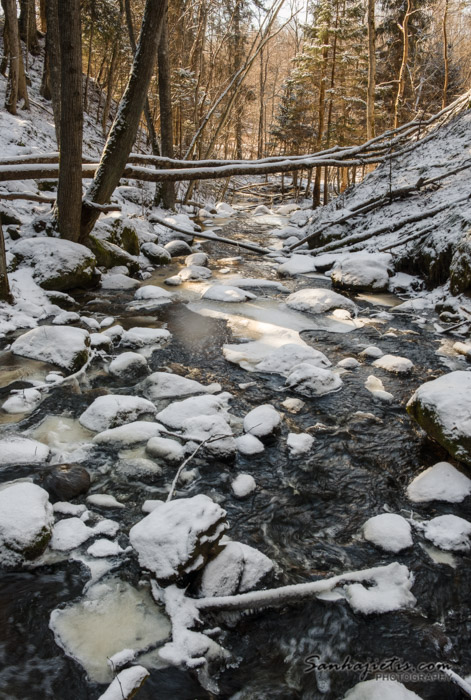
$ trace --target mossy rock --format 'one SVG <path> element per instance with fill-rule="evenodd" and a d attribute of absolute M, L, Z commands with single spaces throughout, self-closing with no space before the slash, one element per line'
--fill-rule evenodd
<path fill-rule="evenodd" d="M 115 224 L 113 227 L 116 233 L 116 241 L 111 241 L 118 245 L 131 255 L 138 256 L 140 252 L 139 238 L 135 229 L 130 225 L 128 221 L 117 219 Z"/>
<path fill-rule="evenodd" d="M 90 235 L 89 238 L 89 246 L 96 258 L 99 265 L 108 269 L 117 266 L 123 265 L 127 266 L 131 274 L 136 273 L 140 268 L 139 260 L 112 242 Z"/>
<path fill-rule="evenodd" d="M 469 233 L 461 241 L 458 245 L 453 255 L 450 266 L 450 290 L 453 295 L 458 295 L 466 291 L 471 288 L 471 236 Z"/>
<path fill-rule="evenodd" d="M 40 192 L 56 192 L 58 184 L 58 180 L 42 180 L 37 182 L 37 187 Z"/>
<path fill-rule="evenodd" d="M 22 223 L 20 219 L 10 212 L 3 207 L 0 207 L 0 220 L 2 225 L 6 226 L 10 225 L 21 226 Z"/>

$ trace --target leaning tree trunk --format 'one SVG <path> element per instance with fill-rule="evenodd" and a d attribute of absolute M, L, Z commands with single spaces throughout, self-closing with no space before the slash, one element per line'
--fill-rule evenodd
<path fill-rule="evenodd" d="M 140 37 L 127 85 L 123 96 L 119 104 L 116 116 L 112 126 L 94 179 L 86 194 L 82 207 L 81 238 L 85 239 L 91 231 L 99 215 L 99 209 L 89 206 L 87 202 L 102 204 L 108 202 L 121 177 L 135 140 L 155 62 L 165 10 L 165 0 L 146 0 L 145 8 Z"/>
<path fill-rule="evenodd" d="M 4 301 L 11 302 L 11 293 L 8 280 L 6 260 L 6 255 L 3 232 L 1 219 L 0 215 L 0 301 Z"/>
<path fill-rule="evenodd" d="M 63 238 L 77 242 L 80 237 L 80 226 L 82 199 L 81 167 L 82 163 L 83 106 L 82 97 L 82 66 L 80 0 L 68 0 L 67 4 L 61 1 L 58 4 L 58 13 L 61 67 L 61 107 L 60 130 L 60 161 L 57 200 L 57 222 L 59 232 Z"/>
<path fill-rule="evenodd" d="M 161 33 L 160 41 L 158 49 L 158 80 L 160 112 L 161 146 L 161 150 L 162 156 L 166 157 L 173 158 L 174 154 L 173 147 L 173 122 L 171 88 L 171 74 L 169 56 L 167 10 L 166 10 Z M 176 202 L 175 191 L 175 186 L 173 182 L 163 182 L 161 189 L 161 197 L 163 206 L 167 209 L 174 210 Z"/>
<path fill-rule="evenodd" d="M 19 42 L 16 0 L 1 0 L 2 7 L 4 11 L 6 34 L 8 40 L 9 56 L 9 66 L 8 79 L 5 97 L 5 107 L 10 114 L 17 115 L 19 71 L 19 54 L 18 50 Z"/>

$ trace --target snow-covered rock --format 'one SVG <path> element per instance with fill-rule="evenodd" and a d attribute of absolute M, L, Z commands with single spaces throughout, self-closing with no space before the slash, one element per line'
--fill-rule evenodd
<path fill-rule="evenodd" d="M 450 514 L 438 516 L 423 524 L 423 530 L 424 536 L 440 549 L 458 551 L 468 551 L 471 547 L 470 537 L 471 535 L 471 523 L 463 518 Z"/>
<path fill-rule="evenodd" d="M 407 358 L 387 354 L 374 361 L 373 366 L 395 374 L 407 374 L 411 372 L 414 367 L 413 363 Z"/>
<path fill-rule="evenodd" d="M 264 437 L 269 435 L 279 428 L 281 421 L 281 415 L 276 411 L 272 405 L 268 404 L 264 404 L 255 408 L 246 415 L 243 423 L 244 431 L 258 437 Z"/>
<path fill-rule="evenodd" d="M 164 245 L 165 250 L 170 254 L 171 258 L 178 257 L 191 254 L 191 248 L 189 244 L 184 240 L 172 240 Z"/>
<path fill-rule="evenodd" d="M 45 462 L 49 455 L 50 451 L 48 446 L 38 441 L 20 436 L 15 435 L 0 439 L 0 465 L 39 464 Z"/>
<path fill-rule="evenodd" d="M 260 362 L 255 367 L 255 371 L 259 372 L 274 373 L 287 377 L 296 365 L 303 363 L 322 368 L 327 368 L 331 366 L 331 363 L 323 353 L 310 346 L 305 346 L 294 343 L 287 343 L 277 348 L 270 353 Z"/>
<path fill-rule="evenodd" d="M 463 371 L 455 371 L 421 385 L 412 396 L 407 405 L 407 411 L 431 437 L 436 439 L 453 457 L 471 466 L 471 372 Z"/>
<path fill-rule="evenodd" d="M 198 253 L 193 253 L 189 255 L 185 258 L 185 266 L 207 266 L 209 262 L 209 258 L 207 254 L 203 252 L 196 252 Z"/>
<path fill-rule="evenodd" d="M 368 519 L 363 526 L 363 534 L 366 539 L 386 551 L 397 553 L 413 545 L 410 525 L 406 519 L 399 515 L 390 513 L 384 513 Z"/>
<path fill-rule="evenodd" d="M 289 433 L 287 440 L 287 445 L 289 449 L 289 453 L 291 457 L 296 457 L 308 453 L 312 447 L 314 442 L 314 438 L 307 433 Z"/>
<path fill-rule="evenodd" d="M 386 391 L 384 387 L 383 382 L 378 378 L 373 375 L 369 375 L 365 383 L 365 388 L 376 398 L 387 403 L 391 403 L 394 399 L 394 397 L 391 393 Z"/>
<path fill-rule="evenodd" d="M 105 692 L 99 696 L 98 700 L 120 700 L 130 698 L 137 693 L 149 674 L 148 670 L 142 666 L 133 666 L 119 672 Z"/>
<path fill-rule="evenodd" d="M 148 365 L 146 359 L 140 354 L 133 352 L 124 352 L 113 359 L 108 368 L 111 375 L 117 378 L 125 380 L 133 379 L 146 374 L 148 370 Z"/>
<path fill-rule="evenodd" d="M 265 447 L 261 441 L 257 437 L 249 433 L 243 435 L 236 438 L 236 446 L 238 451 L 242 454 L 246 456 L 250 456 L 262 453 L 265 449 Z"/>
<path fill-rule="evenodd" d="M 164 248 L 164 247 L 153 242 L 146 242 L 141 245 L 140 249 L 141 253 L 145 255 L 154 265 L 165 265 L 170 263 L 171 259 L 171 255 L 169 251 Z"/>
<path fill-rule="evenodd" d="M 145 285 L 138 288 L 135 293 L 134 299 L 139 300 L 152 300 L 165 298 L 166 299 L 171 299 L 175 294 L 155 285 Z"/>
<path fill-rule="evenodd" d="M 414 502 L 426 502 L 438 500 L 455 503 L 463 501 L 467 496 L 471 494 L 471 479 L 447 462 L 440 462 L 425 470 L 412 480 L 407 489 L 407 495 L 410 500 Z"/>
<path fill-rule="evenodd" d="M 207 279 L 212 277 L 212 273 L 207 267 L 195 265 L 191 265 L 183 268 L 179 271 L 178 275 L 183 282 L 195 282 Z"/>
<path fill-rule="evenodd" d="M 400 682 L 393 680 L 370 680 L 361 682 L 348 691 L 343 700 L 422 700 L 415 692 L 409 690 Z"/>
<path fill-rule="evenodd" d="M 220 281 L 220 283 L 231 286 L 235 286 L 242 289 L 273 289 L 280 292 L 287 292 L 289 291 L 286 286 L 275 280 L 260 278 L 247 278 L 236 276 L 228 279 Z"/>
<path fill-rule="evenodd" d="M 140 285 L 139 280 L 133 279 L 125 274 L 119 273 L 111 273 L 103 276 L 101 283 L 101 288 L 104 290 L 121 290 L 125 291 L 134 289 Z"/>
<path fill-rule="evenodd" d="M 295 310 L 315 314 L 325 313 L 337 309 L 344 309 L 354 314 L 356 313 L 357 308 L 353 301 L 331 290 L 323 288 L 305 288 L 291 294 L 286 298 L 286 304 L 291 308 Z"/>
<path fill-rule="evenodd" d="M 378 359 L 384 356 L 384 353 L 379 347 L 375 346 L 368 346 L 360 352 L 360 356 L 365 357 L 376 359 Z"/>
<path fill-rule="evenodd" d="M 86 500 L 88 504 L 94 506 L 102 508 L 118 508 L 120 509 L 125 508 L 125 505 L 117 500 L 113 495 L 109 494 L 95 493 L 87 496 Z"/>
<path fill-rule="evenodd" d="M 129 535 L 131 544 L 137 552 L 141 566 L 153 572 L 159 581 L 169 583 L 177 580 L 187 573 L 201 569 L 205 564 L 211 551 L 219 541 L 227 527 L 225 511 L 208 497 L 202 494 L 189 498 L 175 500 L 162 504 L 131 528 Z"/>
<path fill-rule="evenodd" d="M 111 349 L 113 344 L 112 339 L 105 335 L 105 334 L 101 332 L 99 333 L 90 333 L 90 347 L 93 349 L 103 350 L 108 353 Z"/>
<path fill-rule="evenodd" d="M 25 333 L 15 340 L 11 347 L 11 351 L 17 355 L 44 362 L 54 364 L 71 372 L 77 371 L 87 362 L 89 355 L 90 337 L 88 331 L 77 328 L 65 326 L 50 326 L 42 325 Z"/>
<path fill-rule="evenodd" d="M 231 486 L 233 492 L 236 497 L 240 498 L 244 498 L 252 493 L 256 488 L 256 483 L 254 478 L 250 474 L 241 473 L 232 481 Z"/>
<path fill-rule="evenodd" d="M 359 361 L 352 357 L 347 357 L 337 363 L 337 366 L 342 368 L 345 369 L 350 370 L 355 369 L 360 366 L 360 365 Z"/>
<path fill-rule="evenodd" d="M 183 446 L 175 440 L 164 437 L 157 436 L 151 438 L 146 445 L 146 452 L 153 457 L 162 459 L 169 462 L 178 462 L 183 459 L 185 451 Z"/>
<path fill-rule="evenodd" d="M 80 315 L 75 312 L 71 312 L 65 311 L 58 314 L 52 321 L 53 325 L 66 325 L 80 322 Z"/>
<path fill-rule="evenodd" d="M 151 438 L 159 435 L 163 427 L 158 423 L 146 421 L 136 421 L 127 423 L 118 427 L 105 430 L 94 436 L 93 442 L 97 444 L 109 445 L 118 448 L 130 446 L 146 442 Z"/>
<path fill-rule="evenodd" d="M 315 260 L 311 255 L 293 254 L 289 260 L 279 265 L 276 273 L 281 277 L 294 277 L 298 275 L 313 272 L 316 270 Z"/>
<path fill-rule="evenodd" d="M 71 517 L 59 521 L 55 524 L 52 533 L 50 544 L 51 549 L 62 551 L 68 551 L 78 547 L 95 534 L 94 529 L 89 527 L 78 517 Z"/>
<path fill-rule="evenodd" d="M 7 566 L 15 566 L 39 556 L 45 549 L 51 536 L 53 521 L 53 511 L 48 494 L 45 490 L 34 484 L 27 482 L 19 482 L 0 490 L 0 562 Z"/>
<path fill-rule="evenodd" d="M 151 345 L 161 347 L 165 346 L 171 338 L 171 334 L 168 330 L 161 328 L 133 327 L 122 333 L 120 343 L 122 347 L 133 347 L 140 348 Z"/>
<path fill-rule="evenodd" d="M 182 427 L 185 432 L 185 438 L 189 440 L 205 443 L 205 450 L 211 454 L 218 457 L 225 458 L 232 457 L 236 451 L 236 443 L 231 428 L 225 419 L 220 413 L 215 415 L 196 415 L 184 421 Z"/>
<path fill-rule="evenodd" d="M 20 240 L 15 243 L 11 251 L 20 264 L 33 267 L 33 278 L 43 289 L 61 291 L 81 287 L 96 286 L 101 276 L 95 269 L 97 261 L 90 249 L 80 244 L 60 238 L 40 237 Z"/>
<path fill-rule="evenodd" d="M 246 290 L 233 286 L 216 284 L 211 286 L 203 293 L 202 298 L 203 299 L 226 302 L 242 302 L 256 298 L 256 295 Z"/>
<path fill-rule="evenodd" d="M 87 554 L 96 558 L 100 558 L 118 556 L 126 551 L 116 542 L 113 542 L 107 539 L 98 539 L 91 545 L 87 549 Z"/>
<path fill-rule="evenodd" d="M 281 205 L 279 206 L 275 209 L 275 213 L 281 216 L 288 216 L 292 214 L 300 209 L 299 204 L 294 203 L 290 203 L 290 204 Z"/>
<path fill-rule="evenodd" d="M 203 572 L 200 589 L 203 596 L 208 597 L 232 595 L 252 591 L 264 577 L 273 570 L 273 562 L 261 552 L 245 544 L 229 541 L 224 548 L 213 560 L 208 563 Z"/>
<path fill-rule="evenodd" d="M 2 410 L 10 414 L 24 414 L 31 413 L 41 403 L 42 399 L 41 392 L 33 388 L 26 388 L 18 392 L 11 394 L 9 398 L 2 405 Z"/>
<path fill-rule="evenodd" d="M 97 397 L 93 402 L 79 417 L 79 422 L 86 428 L 96 432 L 100 432 L 123 425 L 135 421 L 144 416 L 154 416 L 156 410 L 153 404 L 149 401 L 140 397 L 114 394 Z"/>
<path fill-rule="evenodd" d="M 236 212 L 230 205 L 225 202 L 220 202 L 216 203 L 215 208 L 219 216 L 225 217 L 229 217 L 235 214 Z"/>
<path fill-rule="evenodd" d="M 384 291 L 388 289 L 389 283 L 389 279 L 392 274 L 392 255 L 385 253 L 353 253 L 336 262 L 333 268 L 331 277 L 332 283 L 336 288 L 358 291 Z"/>
<path fill-rule="evenodd" d="M 344 591 L 348 602 L 355 611 L 365 614 L 384 613 L 415 606 L 416 600 L 411 591 L 414 580 L 407 567 L 395 562 L 387 566 L 381 567 L 371 578 L 372 585 L 366 586 L 361 583 L 353 583 L 345 586 Z"/>
<path fill-rule="evenodd" d="M 330 370 L 315 366 L 309 363 L 301 363 L 292 368 L 286 378 L 285 386 L 309 397 L 316 396 L 321 396 L 338 391 L 342 387 L 343 383 L 339 375 Z"/>
<path fill-rule="evenodd" d="M 227 406 L 230 395 L 226 394 L 216 395 L 218 396 L 207 395 L 191 397 L 178 402 L 173 402 L 162 411 L 157 414 L 157 419 L 169 427 L 175 429 L 182 429 L 186 421 L 196 416 L 210 416 L 221 415 L 226 421 L 228 418 Z"/>
<path fill-rule="evenodd" d="M 143 394 L 152 401 L 156 401 L 169 398 L 185 397 L 200 394 L 211 394 L 221 391 L 221 385 L 214 383 L 206 386 L 201 383 L 173 373 L 163 372 L 155 372 L 150 375 L 146 379 L 141 385 Z"/>

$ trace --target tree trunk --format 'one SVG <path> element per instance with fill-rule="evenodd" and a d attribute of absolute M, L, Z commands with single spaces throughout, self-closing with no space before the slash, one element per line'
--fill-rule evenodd
<path fill-rule="evenodd" d="M 375 135 L 375 99 L 376 77 L 376 36 L 375 13 L 375 0 L 368 0 L 368 15 L 367 19 L 368 29 L 368 76 L 367 99 L 367 140 L 371 140 Z"/>
<path fill-rule="evenodd" d="M 140 37 L 129 79 L 106 143 L 96 175 L 86 194 L 82 207 L 82 218 L 81 235 L 83 240 L 90 233 L 99 215 L 96 209 L 87 206 L 87 200 L 100 204 L 106 203 L 118 184 L 135 140 L 155 62 L 165 10 L 165 0 L 146 0 L 145 8 Z"/>
<path fill-rule="evenodd" d="M 173 122 L 171 88 L 171 73 L 169 57 L 167 9 L 166 11 L 161 33 L 160 41 L 158 49 L 158 80 L 160 112 L 161 150 L 162 156 L 172 158 L 174 157 L 173 142 Z M 170 182 L 166 182 L 162 184 L 161 193 L 162 203 L 165 208 L 174 210 L 176 202 L 175 193 L 175 184 Z"/>
<path fill-rule="evenodd" d="M 34 55 L 39 55 L 40 49 L 38 38 L 36 21 L 35 0 L 20 0 L 19 32 L 21 40 L 24 41 L 28 51 Z"/>
<path fill-rule="evenodd" d="M 447 95 L 449 79 L 449 62 L 448 47 L 447 24 L 448 10 L 449 4 L 449 0 L 445 0 L 445 5 L 442 24 L 443 40 L 443 49 L 444 71 L 444 80 L 442 98 L 442 109 L 446 108 L 447 99 Z"/>
<path fill-rule="evenodd" d="M 57 201 L 57 220 L 59 232 L 63 238 L 77 242 L 80 237 L 80 227 L 82 192 L 81 174 L 82 154 L 83 112 L 82 89 L 82 60 L 81 35 L 80 0 L 69 0 L 67 4 L 61 1 L 58 4 L 58 14 L 61 67 L 61 108 L 60 131 L 60 162 Z"/>
<path fill-rule="evenodd" d="M 47 29 L 46 5 L 46 0 L 40 0 L 39 4 L 40 12 L 39 10 L 40 31 L 44 34 L 46 33 Z"/>
<path fill-rule="evenodd" d="M 85 83 L 84 96 L 84 111 L 87 111 L 88 103 L 88 93 L 91 70 L 93 40 L 95 25 L 95 0 L 92 0 L 91 4 L 90 13 L 90 19 L 91 23 L 90 28 L 87 65 L 87 70 Z"/>
<path fill-rule="evenodd" d="M 106 96 L 101 121 L 103 135 L 106 137 L 109 114 L 111 106 L 114 84 L 114 78 L 118 54 L 118 43 L 116 39 L 113 43 L 112 55 L 108 71 L 106 92 Z"/>
<path fill-rule="evenodd" d="M 409 49 L 408 25 L 411 12 L 411 0 L 407 0 L 407 5 L 402 26 L 400 28 L 403 35 L 403 52 L 400 70 L 398 80 L 398 87 L 394 111 L 394 129 L 398 128 L 399 124 L 399 112 L 404 96 L 406 72 L 408 61 Z"/>
<path fill-rule="evenodd" d="M 47 58 L 49 65 L 50 86 L 57 143 L 60 144 L 60 125 L 61 103 L 61 68 L 59 38 L 58 11 L 58 0 L 47 0 L 46 5 L 47 22 L 46 45 Z"/>
<path fill-rule="evenodd" d="M 6 260 L 6 255 L 4 239 L 1 218 L 0 216 L 0 301 L 12 302 L 11 293 L 8 280 Z"/>
<path fill-rule="evenodd" d="M 9 66 L 8 79 L 5 97 L 5 108 L 13 115 L 17 114 L 18 91 L 19 75 L 19 54 L 18 50 L 19 44 L 17 13 L 16 3 L 15 0 L 1 0 L 5 18 L 6 34 L 8 38 L 9 58 Z"/>
<path fill-rule="evenodd" d="M 324 39 L 324 46 L 322 50 L 322 65 L 319 89 L 318 118 L 318 132 L 316 142 L 316 151 L 319 151 L 321 147 L 324 129 L 325 115 L 325 100 L 326 86 L 325 82 L 329 50 L 328 41 L 328 35 Z M 315 176 L 313 199 L 313 208 L 320 206 L 321 200 L 321 184 L 322 168 L 317 166 Z"/>

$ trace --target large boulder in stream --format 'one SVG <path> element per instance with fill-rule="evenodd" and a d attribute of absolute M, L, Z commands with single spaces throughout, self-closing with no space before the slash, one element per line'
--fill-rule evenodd
<path fill-rule="evenodd" d="M 70 372 L 76 372 L 86 363 L 89 357 L 90 343 L 90 336 L 87 330 L 66 326 L 43 325 L 33 329 L 20 336 L 10 347 L 13 354 L 48 363 L 54 364 Z"/>
<path fill-rule="evenodd" d="M 90 235 L 89 238 L 90 247 L 95 255 L 99 265 L 108 269 L 119 266 L 126 266 L 132 274 L 136 273 L 140 267 L 139 259 L 126 251 L 117 245 L 107 240 L 102 239 L 94 235 Z"/>
<path fill-rule="evenodd" d="M 14 244 L 12 251 L 17 264 L 32 267 L 34 280 L 44 289 L 49 290 L 63 291 L 75 288 L 86 288 L 95 286 L 99 282 L 100 274 L 96 269 L 97 259 L 89 248 L 71 241 L 55 238 L 42 237 L 36 238 L 21 239 Z"/>
<path fill-rule="evenodd" d="M 471 287 L 471 232 L 468 232 L 461 240 L 456 248 L 451 261 L 450 268 L 450 290 L 453 295 L 458 295 L 467 290 Z"/>
<path fill-rule="evenodd" d="M 20 482 L 12 485 L 0 491 L 0 563 L 7 566 L 16 566 L 40 556 L 45 549 L 51 537 L 53 521 L 53 510 L 46 491 L 37 485 L 27 482 Z"/>
<path fill-rule="evenodd" d="M 179 499 L 158 505 L 150 514 L 131 528 L 129 535 L 131 544 L 138 553 L 140 565 L 154 573 L 159 583 L 166 585 L 174 582 L 189 573 L 203 568 L 228 526 L 226 520 L 226 511 L 208 497 L 201 494 L 190 498 Z"/>
<path fill-rule="evenodd" d="M 392 264 L 392 255 L 385 253 L 352 253 L 338 261 L 333 268 L 331 277 L 333 286 L 340 289 L 355 291 L 387 291 L 389 284 L 389 278 L 393 275 Z"/>
<path fill-rule="evenodd" d="M 471 373 L 466 371 L 454 371 L 422 385 L 417 389 L 407 404 L 407 411 L 427 433 L 446 449 L 453 457 L 471 466 Z"/>

